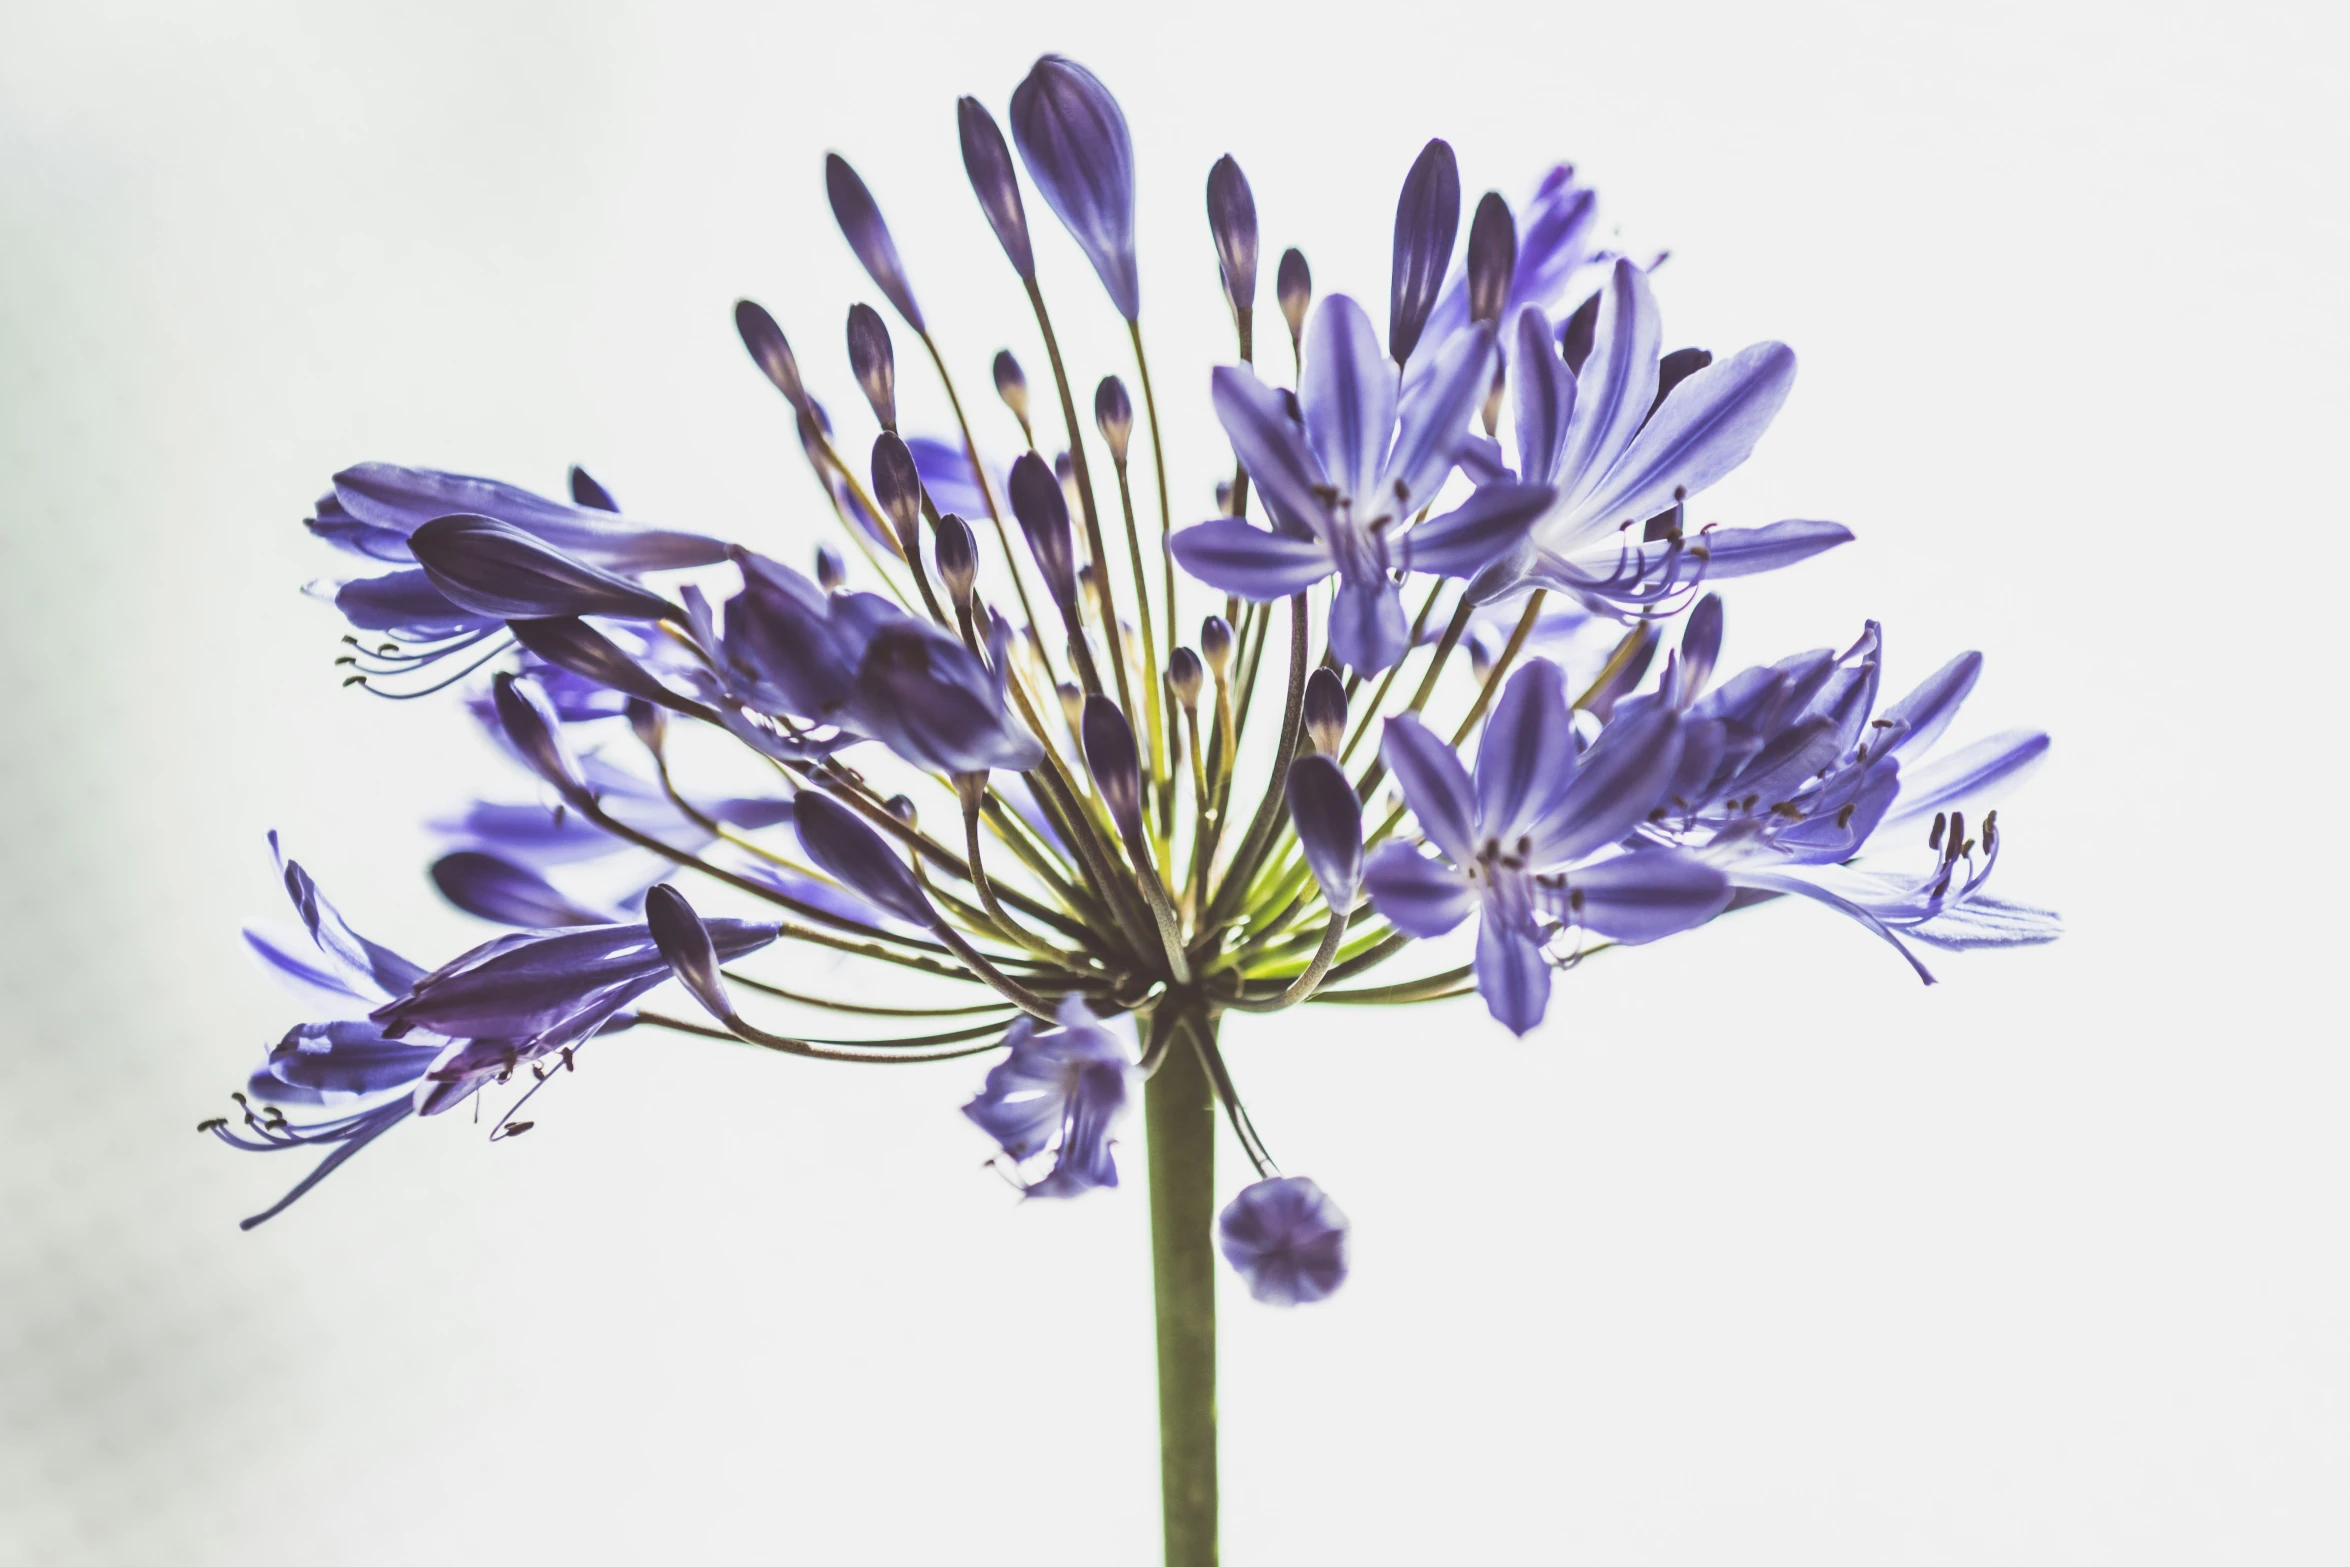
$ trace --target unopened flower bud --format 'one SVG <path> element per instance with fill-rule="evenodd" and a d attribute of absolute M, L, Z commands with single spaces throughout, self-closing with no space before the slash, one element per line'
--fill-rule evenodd
<path fill-rule="evenodd" d="M 829 154 L 826 161 L 827 195 L 840 230 L 870 277 L 918 334 L 924 330 L 924 319 L 912 295 L 890 233 L 866 185 L 846 161 L 836 154 Z"/>
<path fill-rule="evenodd" d="M 891 816 L 907 827 L 912 828 L 918 826 L 918 810 L 914 801 L 906 795 L 901 794 L 891 797 L 885 804 L 885 808 Z"/>
<path fill-rule="evenodd" d="M 1009 486 L 1011 502 L 1033 554 L 1057 604 L 1067 605 L 1076 601 L 1076 574 L 1068 503 L 1059 482 L 1041 457 L 1032 451 L 1018 458 L 1011 472 Z"/>
<path fill-rule="evenodd" d="M 1212 167 L 1207 183 L 1207 209 L 1224 286 L 1236 316 L 1246 317 L 1252 310 L 1255 296 L 1258 254 L 1257 215 L 1249 183 L 1235 160 L 1227 154 Z"/>
<path fill-rule="evenodd" d="M 1071 682 L 1061 682 L 1057 688 L 1057 696 L 1067 722 L 1073 731 L 1081 722 L 1085 701 L 1084 694 L 1079 686 Z"/>
<path fill-rule="evenodd" d="M 1460 217 L 1460 191 L 1457 162 L 1451 147 L 1441 139 L 1431 139 L 1416 159 L 1404 182 L 1397 206 L 1394 233 L 1388 344 L 1391 357 L 1400 365 L 1409 360 L 1437 300 L 1451 263 Z"/>
<path fill-rule="evenodd" d="M 1097 387 L 1095 406 L 1097 424 L 1115 463 L 1122 465 L 1126 462 L 1133 421 L 1133 409 L 1127 392 L 1119 378 L 1113 375 L 1104 378 Z"/>
<path fill-rule="evenodd" d="M 934 537 L 934 554 L 940 572 L 957 607 L 967 609 L 976 575 L 976 556 L 975 541 L 969 526 L 959 514 L 949 512 L 940 516 Z"/>
<path fill-rule="evenodd" d="M 1517 241 L 1514 219 L 1506 201 L 1498 192 L 1488 192 L 1480 201 L 1472 219 L 1467 256 L 1468 297 L 1471 321 L 1497 327 L 1508 299 L 1516 265 Z"/>
<path fill-rule="evenodd" d="M 1486 680 L 1491 670 L 1493 658 L 1492 650 L 1482 637 L 1470 637 L 1467 642 L 1467 647 L 1473 679 L 1481 684 Z"/>
<path fill-rule="evenodd" d="M 1325 665 L 1313 669 L 1303 693 L 1303 720 L 1305 731 L 1316 750 L 1327 756 L 1334 756 L 1342 743 L 1347 721 L 1347 703 L 1341 683 L 1335 671 Z"/>
<path fill-rule="evenodd" d="M 633 734 L 646 749 L 658 758 L 664 747 L 667 716 L 665 708 L 642 697 L 631 696 L 626 707 L 626 714 Z"/>
<path fill-rule="evenodd" d="M 745 299 L 737 301 L 735 316 L 738 331 L 749 353 L 771 381 L 795 408 L 805 414 L 810 402 L 789 344 L 771 314 L 756 302 Z"/>
<path fill-rule="evenodd" d="M 894 389 L 894 352 L 885 322 L 870 306 L 861 303 L 850 306 L 847 324 L 847 347 L 852 369 L 878 423 L 887 431 L 897 429 Z"/>
<path fill-rule="evenodd" d="M 1079 569 L 1079 583 L 1090 616 L 1098 623 L 1106 620 L 1102 575 L 1098 566 L 1088 563 Z"/>
<path fill-rule="evenodd" d="M 894 431 L 885 430 L 877 437 L 872 452 L 871 468 L 874 497 L 888 517 L 907 560 L 919 559 L 922 485 L 910 450 Z"/>
<path fill-rule="evenodd" d="M 1313 295 L 1310 269 L 1301 251 L 1291 247 L 1285 251 L 1278 264 L 1276 281 L 1279 303 L 1289 328 L 1294 354 L 1300 342 L 1304 323 Z"/>
<path fill-rule="evenodd" d="M 828 545 L 819 544 L 815 553 L 815 572 L 818 583 L 828 593 L 839 590 L 846 581 L 845 563 L 839 552 Z"/>
<path fill-rule="evenodd" d="M 1173 694 L 1186 711 L 1194 711 L 1202 688 L 1204 673 L 1199 656 L 1190 648 L 1178 646 L 1172 654 L 1168 666 L 1168 681 Z"/>
<path fill-rule="evenodd" d="M 1218 480 L 1214 488 L 1216 506 L 1219 515 L 1230 515 L 1232 507 L 1233 486 L 1230 480 Z"/>
<path fill-rule="evenodd" d="M 1025 432 L 1029 421 L 1028 386 L 1020 366 L 1009 350 L 1000 350 L 993 359 L 994 384 L 1000 398 L 1010 410 Z"/>
<path fill-rule="evenodd" d="M 1031 280 L 1035 274 L 1032 245 L 1011 153 L 992 115 L 977 99 L 965 96 L 958 103 L 959 134 L 967 176 L 989 222 L 1018 276 Z"/>
<path fill-rule="evenodd" d="M 575 757 L 561 730 L 561 723 L 545 693 L 535 680 L 502 672 L 493 678 L 493 703 L 507 739 L 530 767 L 567 801 L 584 806 L 593 802 Z"/>
<path fill-rule="evenodd" d="M 1210 615 L 1203 621 L 1200 639 L 1200 653 L 1218 680 L 1222 682 L 1228 671 L 1233 641 L 1232 628 L 1221 616 Z"/>
<path fill-rule="evenodd" d="M 1106 696 L 1094 696 L 1083 703 L 1080 731 L 1087 765 L 1103 803 L 1122 834 L 1131 842 L 1141 836 L 1142 823 L 1139 755 L 1131 725 L 1115 703 Z"/>
<path fill-rule="evenodd" d="M 645 902 L 646 921 L 657 947 L 681 985 L 712 1015 L 724 1020 L 734 1015 L 715 946 L 706 927 L 683 894 L 670 884 L 658 883 L 647 891 Z"/>

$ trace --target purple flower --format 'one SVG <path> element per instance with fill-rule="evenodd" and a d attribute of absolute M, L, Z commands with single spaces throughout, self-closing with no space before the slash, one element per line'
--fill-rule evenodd
<path fill-rule="evenodd" d="M 1343 1284 L 1349 1268 L 1349 1225 L 1344 1215 L 1315 1182 L 1302 1176 L 1263 1179 L 1243 1189 L 1224 1209 L 1219 1220 L 1219 1245 L 1227 1261 L 1246 1281 L 1254 1299 L 1267 1304 L 1291 1306 L 1325 1300 Z"/>
<path fill-rule="evenodd" d="M 1089 258 L 1116 307 L 1129 322 L 1139 316 L 1139 288 L 1134 247 L 1135 193 L 1132 143 L 1123 113 L 1105 86 L 1085 68 L 1060 55 L 1041 56 L 1011 98 L 1012 134 L 1022 161 L 1048 203 Z"/>
<path fill-rule="evenodd" d="M 1513 547 L 1554 497 L 1545 485 L 1487 484 L 1456 510 L 1413 527 L 1412 516 L 1429 505 L 1454 467 L 1470 415 L 1486 395 L 1493 367 L 1493 336 L 1480 326 L 1456 337 L 1439 372 L 1398 409 L 1396 368 L 1382 355 L 1368 314 L 1345 296 L 1330 296 L 1316 312 L 1309 330 L 1296 418 L 1286 395 L 1261 383 L 1246 367 L 1218 367 L 1213 376 L 1214 405 L 1237 454 L 1263 494 L 1276 530 L 1261 530 L 1234 516 L 1180 531 L 1170 542 L 1183 567 L 1212 586 L 1262 602 L 1296 593 L 1334 573 L 1340 578 L 1329 625 L 1338 657 L 1360 672 L 1384 671 L 1408 651 L 1407 621 L 1391 571 L 1408 570 L 1467 577 Z"/>
<path fill-rule="evenodd" d="M 1430 859 L 1405 843 L 1384 845 L 1365 866 L 1365 884 L 1378 910 L 1402 931 L 1422 938 L 1444 935 L 1474 913 L 1481 919 L 1474 965 L 1478 987 L 1494 1016 L 1521 1036 L 1541 1021 L 1552 982 L 1545 947 L 1560 931 L 1575 927 L 1620 942 L 1645 942 L 1700 924 L 1726 906 L 1731 889 L 1721 870 L 1671 848 L 1617 849 L 1662 797 L 1683 749 L 1679 713 L 1663 705 L 1609 725 L 1580 757 L 1559 669 L 1536 659 L 1511 677 L 1481 739 L 1474 778 L 1414 714 L 1388 719 L 1382 749 L 1413 812 L 1442 859 Z"/>
<path fill-rule="evenodd" d="M 571 556 L 607 570 L 631 574 L 708 565 L 725 558 L 725 543 L 705 535 L 654 528 L 616 515 L 607 508 L 567 504 L 494 480 L 383 463 L 363 463 L 336 474 L 308 524 L 312 532 L 345 550 L 372 560 L 404 564 L 414 558 L 407 542 L 422 524 L 451 515 L 478 515 L 506 523 Z"/>
<path fill-rule="evenodd" d="M 1024 1187 L 1029 1197 L 1064 1197 L 1118 1184 L 1111 1135 L 1140 1085 L 1132 1044 L 1098 1020 L 1081 997 L 1072 994 L 1060 1003 L 1056 1027 L 1042 1030 L 1026 1015 L 1014 1021 L 1004 1037 L 1011 1054 L 990 1071 L 980 1094 L 964 1106 L 963 1113 L 995 1140 L 1016 1166 L 1051 1160 L 1047 1171 Z"/>
<path fill-rule="evenodd" d="M 1026 771 L 1043 761 L 1043 746 L 1008 708 L 1010 628 L 1000 615 L 990 615 L 987 661 L 935 625 L 899 616 L 871 638 L 860 661 L 852 716 L 858 727 L 913 764 L 951 775 L 999 770 Z"/>

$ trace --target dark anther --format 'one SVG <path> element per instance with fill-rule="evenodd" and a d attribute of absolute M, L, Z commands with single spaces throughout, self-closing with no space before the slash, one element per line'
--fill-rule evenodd
<path fill-rule="evenodd" d="M 510 1137 L 519 1135 L 530 1130 L 536 1123 L 532 1121 L 507 1122 L 501 1129 L 503 1135 Z"/>
<path fill-rule="evenodd" d="M 200 1133 L 209 1133 L 224 1129 L 228 1124 L 227 1117 L 213 1117 L 200 1122 L 197 1129 Z"/>
<path fill-rule="evenodd" d="M 1953 812 L 1951 816 L 1950 830 L 1946 844 L 1946 859 L 1955 860 L 1963 851 L 1960 844 L 1965 832 L 1965 820 L 1963 812 Z"/>
<path fill-rule="evenodd" d="M 1983 847 L 1987 853 L 1993 850 L 1996 840 L 1996 821 L 1997 813 L 1995 809 L 1986 813 L 1981 830 Z"/>
<path fill-rule="evenodd" d="M 1928 840 L 1929 850 L 1939 850 L 1942 845 L 1942 839 L 1947 823 L 1946 814 L 1938 812 L 1931 827 Z"/>
<path fill-rule="evenodd" d="M 1849 802 L 1839 809 L 1836 819 L 1836 825 L 1840 828 L 1845 828 L 1849 826 L 1856 809 L 1856 802 Z"/>

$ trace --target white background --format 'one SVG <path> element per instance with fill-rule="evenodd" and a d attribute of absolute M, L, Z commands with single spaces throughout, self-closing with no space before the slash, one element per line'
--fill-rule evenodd
<path fill-rule="evenodd" d="M 297 523 L 331 470 L 371 457 L 554 485 L 581 460 L 638 512 L 798 557 L 819 537 L 806 469 L 727 318 L 739 293 L 774 306 L 836 411 L 854 409 L 838 324 L 863 282 L 823 207 L 820 154 L 845 149 L 873 184 L 966 388 L 1006 342 L 1042 373 L 1013 283 L 959 176 L 953 96 L 997 106 L 1043 47 L 1089 61 L 1121 96 L 1139 140 L 1144 295 L 1183 505 L 1200 515 L 1221 456 L 1199 389 L 1226 342 L 1199 194 L 1211 159 L 1232 150 L 1254 180 L 1268 252 L 1303 244 L 1323 286 L 1381 297 L 1395 185 L 1425 135 L 1453 139 L 1471 195 L 1576 159 L 1626 247 L 1676 252 L 1658 282 L 1673 343 L 1785 338 L 1804 359 L 1791 406 L 1708 519 L 1839 518 L 1860 543 L 1731 597 L 1732 658 L 1767 659 L 1886 620 L 1896 687 L 1968 645 L 1990 654 L 1967 731 L 2041 723 L 2059 737 L 2050 766 L 2004 810 L 2006 891 L 2061 907 L 2072 933 L 2053 949 L 1949 959 L 1934 990 L 1841 921 L 1780 906 L 1573 975 L 1539 1035 L 1513 1043 L 1473 1005 L 1235 1024 L 1234 1061 L 1273 1146 L 1353 1215 L 1359 1266 L 1337 1301 L 1288 1315 L 1224 1300 L 1229 1561 L 2318 1563 L 2350 1559 L 2350 1046 L 2338 1017 L 2344 221 L 2342 43 L 2307 5 L 1353 7 L 13 4 L 0 57 L 0 513 L 8 717 L 0 750 L 0 1559 L 21 1562 L 1150 1561 L 1156 1536 L 1143 1193 L 1020 1207 L 956 1112 L 975 1066 L 859 1074 L 653 1035 L 609 1046 L 508 1146 L 452 1119 L 403 1128 L 259 1233 L 233 1226 L 292 1182 L 297 1162 L 231 1154 L 193 1133 L 294 1013 L 238 952 L 236 924 L 280 911 L 260 837 L 276 825 L 366 932 L 431 962 L 480 937 L 424 884 L 419 818 L 504 777 L 447 701 L 391 706 L 336 687 L 336 618 L 294 590 L 338 565 Z M 1090 273 L 1034 202 L 1047 278 L 1086 378 L 1127 366 Z M 908 365 L 909 422 L 935 429 L 936 399 Z"/>

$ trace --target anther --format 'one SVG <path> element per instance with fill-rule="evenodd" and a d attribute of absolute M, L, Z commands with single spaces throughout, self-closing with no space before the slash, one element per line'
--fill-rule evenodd
<path fill-rule="evenodd" d="M 1947 823 L 1946 813 L 1937 812 L 1928 837 L 1928 846 L 1930 850 L 1939 850 L 1942 846 L 1942 841 Z"/>

